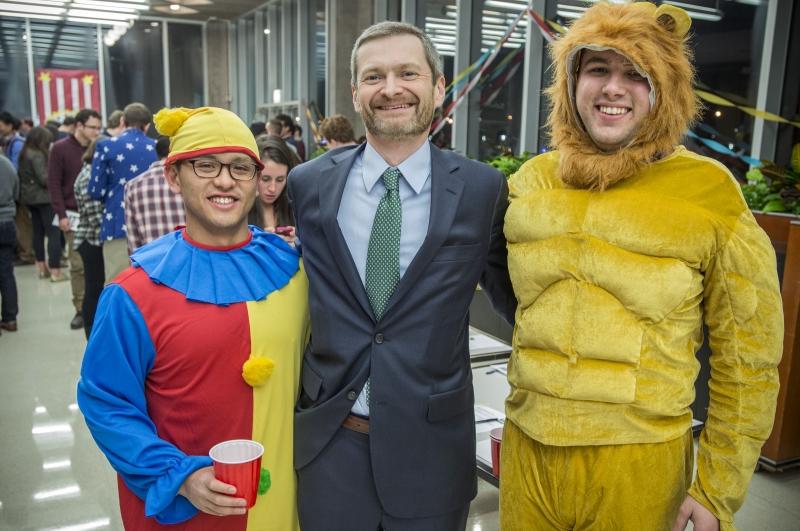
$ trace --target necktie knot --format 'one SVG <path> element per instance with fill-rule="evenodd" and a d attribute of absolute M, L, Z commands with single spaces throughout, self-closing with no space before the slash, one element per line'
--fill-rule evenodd
<path fill-rule="evenodd" d="M 390 167 L 386 169 L 382 175 L 385 187 L 390 191 L 398 191 L 399 179 L 401 173 L 399 169 Z"/>

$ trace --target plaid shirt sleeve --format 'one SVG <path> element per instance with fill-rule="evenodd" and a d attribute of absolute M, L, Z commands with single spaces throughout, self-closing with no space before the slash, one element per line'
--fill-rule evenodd
<path fill-rule="evenodd" d="M 80 217 L 78 225 L 75 231 L 75 236 L 74 243 L 75 247 L 79 246 L 83 241 L 87 241 L 90 245 L 101 246 L 100 235 L 100 228 L 104 207 L 101 201 L 93 200 L 88 194 L 88 188 L 91 177 L 91 165 L 85 164 L 75 181 L 74 186 L 75 195 L 79 210 Z"/>
<path fill-rule="evenodd" d="M 169 189 L 164 173 L 163 163 L 157 161 L 143 174 L 126 184 L 125 191 L 126 224 L 129 249 L 132 252 L 143 245 L 173 231 L 176 227 L 185 224 L 182 197 Z"/>

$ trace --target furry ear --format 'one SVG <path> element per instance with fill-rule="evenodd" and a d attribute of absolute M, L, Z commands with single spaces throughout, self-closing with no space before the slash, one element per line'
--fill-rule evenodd
<path fill-rule="evenodd" d="M 673 5 L 667 4 L 663 4 L 655 10 L 655 16 L 659 24 L 670 32 L 679 37 L 684 37 L 688 32 L 691 25 L 691 19 L 687 13 L 682 9 Z"/>

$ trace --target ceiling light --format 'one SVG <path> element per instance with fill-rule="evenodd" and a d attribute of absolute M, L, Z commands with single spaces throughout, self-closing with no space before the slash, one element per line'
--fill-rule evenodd
<path fill-rule="evenodd" d="M 70 9 L 66 14 L 70 17 L 75 17 L 87 19 L 97 19 L 121 21 L 126 21 L 138 16 L 139 15 L 119 14 L 111 12 L 102 12 L 94 10 L 76 9 Z"/>
<path fill-rule="evenodd" d="M 142 4 L 135 4 L 113 1 L 87 0 L 74 0 L 69 7 L 76 8 L 83 8 L 94 9 L 100 11 L 109 11 L 133 13 L 147 9 L 149 6 Z"/>
<path fill-rule="evenodd" d="M 510 9 L 518 11 L 524 11 L 527 7 L 527 3 L 519 3 L 504 1 L 490 0 L 486 0 L 484 4 L 486 7 L 490 7 L 504 9 Z"/>
<path fill-rule="evenodd" d="M 264 34 L 266 35 L 270 35 L 270 30 L 269 28 L 265 28 L 263 31 Z"/>
<path fill-rule="evenodd" d="M 32 18 L 36 20 L 61 20 L 61 17 L 57 15 L 37 15 L 32 17 L 29 13 L 22 13 L 11 11 L 0 11 L 0 17 L 13 17 Z"/>
<path fill-rule="evenodd" d="M 170 4 L 168 5 L 161 5 L 153 7 L 152 6 L 152 10 L 162 13 L 173 15 L 184 15 L 197 14 L 198 12 L 197 10 L 182 4 Z"/>
<path fill-rule="evenodd" d="M 13 1 L 0 2 L 0 16 L 20 16 L 34 20 L 65 20 L 69 22 L 77 22 L 95 25 L 112 25 L 121 21 L 129 21 L 137 18 L 140 11 L 149 8 L 148 0 L 37 0 L 36 5 L 31 5 L 30 1 L 17 0 Z"/>
<path fill-rule="evenodd" d="M 40 6 L 24 4 L 20 4 L 7 2 L 0 2 L 0 10 L 6 10 L 15 11 L 28 14 L 59 15 L 63 14 L 66 10 L 62 7 L 46 6 Z"/>

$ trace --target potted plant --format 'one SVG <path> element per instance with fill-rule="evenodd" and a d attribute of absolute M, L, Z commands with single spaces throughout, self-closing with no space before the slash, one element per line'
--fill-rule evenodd
<path fill-rule="evenodd" d="M 788 167 L 784 167 L 771 162 L 765 162 L 762 167 L 750 169 L 747 174 L 748 183 L 741 186 L 746 201 L 751 210 L 769 213 L 783 213 L 800 215 L 800 142 L 793 147 L 790 163 Z"/>
<path fill-rule="evenodd" d="M 485 162 L 500 171 L 508 178 L 516 172 L 522 165 L 525 162 L 532 157 L 532 153 L 526 151 L 518 156 L 513 155 L 513 153 L 505 153 L 486 160 Z"/>

